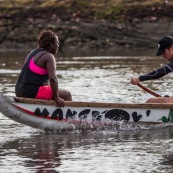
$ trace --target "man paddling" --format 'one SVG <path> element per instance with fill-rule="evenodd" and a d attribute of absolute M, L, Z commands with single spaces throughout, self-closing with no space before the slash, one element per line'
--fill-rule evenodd
<path fill-rule="evenodd" d="M 138 85 L 140 82 L 149 80 L 158 79 L 166 75 L 171 72 L 173 72 L 173 37 L 169 36 L 164 36 L 158 43 L 158 49 L 156 55 L 157 56 L 161 56 L 166 59 L 169 63 L 161 68 L 155 70 L 147 74 L 139 76 L 140 77 L 132 77 L 130 82 L 134 85 Z M 155 98 L 150 98 L 148 101 L 147 99 L 147 103 L 173 103 L 173 97 L 157 97 Z"/>

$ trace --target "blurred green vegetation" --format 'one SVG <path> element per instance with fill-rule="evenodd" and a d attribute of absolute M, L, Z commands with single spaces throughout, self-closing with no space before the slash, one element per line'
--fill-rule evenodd
<path fill-rule="evenodd" d="M 173 14 L 173 0 L 0 0 L 0 48 L 4 48 L 11 47 L 15 48 L 34 47 L 37 35 L 41 30 L 48 29 L 54 30 L 59 36 L 61 44 L 64 49 L 74 49 L 78 48 L 83 49 L 111 49 L 119 47 L 146 47 L 151 48 L 155 46 L 155 42 L 164 34 L 172 35 L 172 30 L 170 26 Z"/>
<path fill-rule="evenodd" d="M 138 5 L 143 6 L 147 5 L 160 4 L 166 3 L 171 4 L 173 4 L 170 0 L 131 0 L 88 0 L 90 1 L 86 0 L 1 0 L 0 6 L 3 7 L 22 7 L 25 5 L 27 5 L 29 7 L 38 7 L 53 6 L 55 7 L 60 6 L 64 6 L 68 7 L 75 3 L 93 8 L 103 8 L 106 6 L 131 6 Z"/>
<path fill-rule="evenodd" d="M 41 13 L 43 11 L 42 10 L 46 8 L 48 13 L 56 10 L 56 14 L 57 13 L 61 12 L 61 15 L 65 14 L 69 14 L 78 17 L 82 18 L 95 19 L 104 19 L 109 20 L 122 19 L 122 15 L 124 15 L 124 18 L 130 15 L 137 17 L 144 17 L 147 15 L 154 15 L 163 16 L 168 15 L 169 17 L 169 11 L 173 10 L 172 9 L 173 1 L 167 0 L 108 0 L 72 0 L 1 0 L 0 5 L 1 15 L 4 14 L 8 14 L 9 15 L 22 12 L 23 13 L 30 13 L 31 11 L 40 10 Z M 166 13 L 164 9 L 164 8 L 167 7 Z M 141 14 L 144 13 L 143 15 Z"/>

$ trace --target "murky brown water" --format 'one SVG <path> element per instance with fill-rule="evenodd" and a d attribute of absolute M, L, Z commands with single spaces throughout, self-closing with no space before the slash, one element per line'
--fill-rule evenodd
<path fill-rule="evenodd" d="M 148 173 L 152 172 L 159 173 L 172 173 L 173 167 L 173 125 L 166 124 L 158 126 L 154 125 L 134 124 L 126 125 L 122 124 L 116 129 L 89 131 L 82 132 L 77 130 L 72 132 L 63 132 L 59 134 L 46 134 L 42 131 L 25 126 L 8 119 L 0 113 L 0 172 L 16 173 L 21 172 L 30 173 L 37 172 L 41 173 L 66 172 L 74 172 L 113 173 Z M 124 102 L 129 103 L 143 103 L 151 96 L 136 86 L 132 86 L 129 82 L 132 76 L 148 72 L 153 69 L 162 65 L 166 61 L 147 54 L 147 52 L 142 52 L 147 56 L 141 56 L 141 52 L 134 53 L 130 52 L 123 52 L 118 54 L 114 53 L 76 54 L 61 54 L 57 55 L 57 71 L 60 87 L 70 90 L 73 96 L 73 100 L 78 101 Z M 23 63 L 26 52 L 12 52 L 0 52 L 0 91 L 14 96 L 14 85 Z M 142 83 L 147 87 L 162 95 L 171 94 L 173 83 L 172 80 L 173 76 L 171 74 L 161 79 Z"/>

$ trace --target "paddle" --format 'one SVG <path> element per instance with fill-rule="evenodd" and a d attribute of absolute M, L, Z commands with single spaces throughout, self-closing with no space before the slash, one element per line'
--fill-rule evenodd
<path fill-rule="evenodd" d="M 147 88 L 140 84 L 138 84 L 139 87 L 145 91 L 156 97 L 162 97 L 162 96 Z"/>

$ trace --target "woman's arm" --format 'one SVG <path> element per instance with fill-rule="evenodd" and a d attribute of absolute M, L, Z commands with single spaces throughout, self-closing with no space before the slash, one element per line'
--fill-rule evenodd
<path fill-rule="evenodd" d="M 58 82 L 56 74 L 56 66 L 55 57 L 51 54 L 46 54 L 46 68 L 48 72 L 49 79 L 51 88 L 53 92 L 54 98 L 58 106 L 64 106 L 64 101 L 63 99 L 59 97 L 58 88 Z"/>

